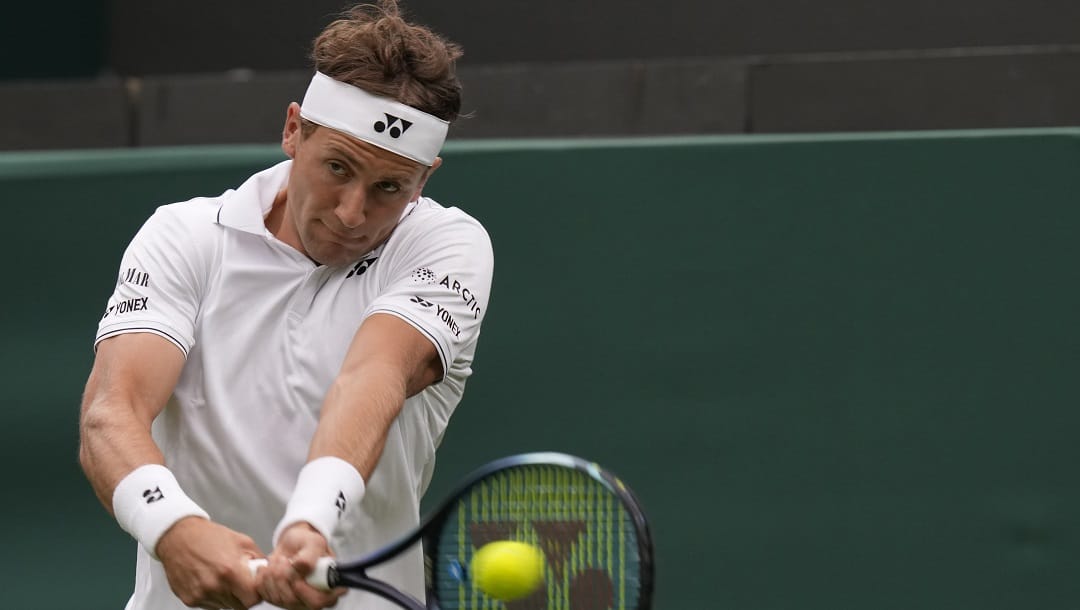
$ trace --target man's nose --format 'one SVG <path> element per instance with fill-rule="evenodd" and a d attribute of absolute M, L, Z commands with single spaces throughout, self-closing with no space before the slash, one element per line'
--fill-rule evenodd
<path fill-rule="evenodd" d="M 342 225 L 348 228 L 354 228 L 360 226 L 365 221 L 366 194 L 363 188 L 353 188 L 345 191 L 340 199 L 336 208 L 335 213 Z"/>

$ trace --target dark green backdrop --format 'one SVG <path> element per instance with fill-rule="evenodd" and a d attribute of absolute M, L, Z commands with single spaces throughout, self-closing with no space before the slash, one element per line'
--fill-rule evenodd
<path fill-rule="evenodd" d="M 1080 337 L 1074 317 L 1079 310 L 1080 130 L 847 136 L 454 144 L 427 194 L 473 212 L 491 231 L 497 259 L 494 292 L 471 385 L 446 438 L 430 500 L 483 460 L 526 450 L 563 450 L 592 457 L 614 469 L 638 491 L 653 522 L 658 561 L 657 609 L 837 610 L 1074 608 L 1080 605 L 1080 494 L 1077 490 Z M 127 240 L 156 205 L 194 195 L 216 194 L 281 156 L 272 148 L 198 149 L 0 156 L 0 197 L 6 210 L 9 283 L 3 318 L 4 393 L 0 445 L 6 488 L 3 570 L 6 606 L 28 608 L 120 609 L 129 590 L 134 548 L 94 500 L 76 465 L 77 411 L 96 324 Z"/>

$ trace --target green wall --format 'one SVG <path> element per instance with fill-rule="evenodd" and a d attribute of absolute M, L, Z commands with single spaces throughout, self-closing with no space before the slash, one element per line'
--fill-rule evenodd
<path fill-rule="evenodd" d="M 581 454 L 612 467 L 638 491 L 652 520 L 658 555 L 657 609 L 827 610 L 1072 608 L 1080 604 L 1080 495 L 1076 483 L 1080 346 L 1078 268 L 1080 129 L 822 136 L 462 143 L 450 146 L 427 194 L 474 213 L 491 231 L 497 259 L 493 297 L 469 391 L 447 435 L 431 501 L 481 461 L 511 453 L 549 448 Z M 97 504 L 76 466 L 77 410 L 94 331 L 124 244 L 157 204 L 197 194 L 216 194 L 281 156 L 273 148 L 201 149 L 0 156 L 0 195 L 10 224 L 5 247 L 14 277 L 5 306 L 2 360 L 7 381 L 0 426 L 0 455 L 8 482 L 4 570 L 11 607 L 119 609 L 130 587 L 133 547 Z M 56 590 L 56 559 L 79 561 L 60 592 L 39 600 L 41 590 Z"/>

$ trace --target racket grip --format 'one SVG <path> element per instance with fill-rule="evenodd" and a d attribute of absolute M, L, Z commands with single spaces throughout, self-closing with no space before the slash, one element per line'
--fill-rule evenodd
<path fill-rule="evenodd" d="M 335 560 L 331 557 L 322 557 L 317 560 L 314 570 L 305 579 L 310 586 L 323 591 L 330 591 L 332 588 L 329 583 L 329 572 L 336 564 Z M 248 566 L 252 576 L 256 575 L 259 569 L 268 565 L 268 560 L 264 558 L 257 558 L 248 560 Z"/>

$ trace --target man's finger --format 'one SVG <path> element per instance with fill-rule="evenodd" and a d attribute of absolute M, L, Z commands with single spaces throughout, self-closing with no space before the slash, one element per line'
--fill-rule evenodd
<path fill-rule="evenodd" d="M 321 550 L 313 546 L 305 546 L 290 558 L 290 563 L 299 574 L 305 577 L 314 571 L 317 561 L 324 554 Z"/>
<path fill-rule="evenodd" d="M 294 591 L 298 599 L 309 608 L 325 608 L 335 605 L 340 596 L 337 592 L 326 593 L 312 587 L 305 582 L 298 582 L 294 587 Z"/>

